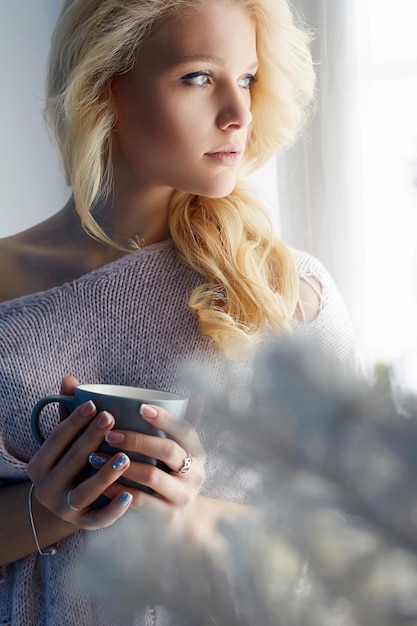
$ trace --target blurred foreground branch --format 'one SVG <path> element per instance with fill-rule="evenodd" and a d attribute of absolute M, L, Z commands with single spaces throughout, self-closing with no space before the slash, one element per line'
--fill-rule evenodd
<path fill-rule="evenodd" d="M 117 609 L 128 613 L 147 604 L 162 604 L 175 613 L 181 626 L 255 626 L 355 626 L 401 626 L 417 624 L 417 406 L 412 398 L 407 398 L 407 412 L 393 394 L 388 374 L 371 386 L 338 374 L 316 349 L 292 341 L 275 344 L 257 356 L 251 388 L 245 390 L 245 408 L 209 394 L 210 414 L 218 417 L 212 428 L 218 432 L 222 453 L 232 469 L 232 479 L 247 469 L 261 478 L 256 491 L 245 494 L 253 505 L 253 512 L 219 523 L 218 531 L 223 541 L 223 550 L 206 550 L 149 515 L 129 514 L 92 546 L 81 574 L 93 591 L 111 593 Z M 242 393 L 240 389 L 230 389 L 230 395 Z"/>

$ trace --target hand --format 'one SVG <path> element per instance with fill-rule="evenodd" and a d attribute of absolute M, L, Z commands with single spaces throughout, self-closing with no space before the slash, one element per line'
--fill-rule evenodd
<path fill-rule="evenodd" d="M 89 505 L 93 502 L 129 468 L 130 462 L 127 456 L 121 453 L 116 454 L 104 472 L 100 472 L 87 479 L 82 484 L 77 485 L 80 474 L 86 465 L 88 457 L 102 444 L 105 436 L 114 425 L 114 419 L 109 413 L 103 412 L 98 414 L 93 403 L 87 402 L 80 406 L 58 425 L 29 463 L 28 468 L 29 476 L 35 486 L 34 495 L 41 504 L 62 519 L 80 528 L 92 530 L 110 525 L 125 513 L 131 501 L 132 497 L 122 485 L 115 485 L 112 501 L 103 509 L 91 509 Z M 71 395 L 78 382 L 74 377 L 67 376 L 62 380 L 61 393 Z"/>
<path fill-rule="evenodd" d="M 196 431 L 187 419 L 179 419 L 158 406 L 152 405 L 142 405 L 142 418 L 157 428 L 161 429 L 173 438 L 164 438 L 131 431 L 113 430 L 107 434 L 106 440 L 110 445 L 126 452 L 136 452 L 163 462 L 172 471 L 168 472 L 154 465 L 132 461 L 129 467 L 123 474 L 125 478 L 150 488 L 155 492 L 150 494 L 138 489 L 126 488 L 133 496 L 131 507 L 139 510 L 145 506 L 150 508 L 162 515 L 165 519 L 172 520 L 187 509 L 194 501 L 197 496 L 204 479 L 205 452 L 200 442 Z M 99 473 L 108 473 L 111 466 L 108 457 L 100 452 L 92 460 L 92 465 L 96 468 L 101 468 Z M 113 483 L 105 492 L 108 497 L 115 498 L 121 486 Z M 183 468 L 185 460 L 190 454 L 192 459 L 191 468 L 181 476 L 177 473 Z M 191 398 L 189 404 L 188 414 L 196 413 L 196 403 Z"/>

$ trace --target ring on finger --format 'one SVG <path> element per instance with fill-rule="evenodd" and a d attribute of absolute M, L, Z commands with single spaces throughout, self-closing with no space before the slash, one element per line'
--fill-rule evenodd
<path fill-rule="evenodd" d="M 80 512 L 84 510 L 84 507 L 82 508 L 77 507 L 72 504 L 71 499 L 72 490 L 69 490 L 67 494 L 67 504 L 70 509 L 77 512 Z"/>
<path fill-rule="evenodd" d="M 191 454 L 187 452 L 187 455 L 184 460 L 181 468 L 177 473 L 177 475 L 182 476 L 186 474 L 191 468 L 193 463 L 193 458 Z"/>

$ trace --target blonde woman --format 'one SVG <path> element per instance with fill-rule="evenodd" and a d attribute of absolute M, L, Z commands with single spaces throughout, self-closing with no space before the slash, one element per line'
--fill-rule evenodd
<path fill-rule="evenodd" d="M 169 522 L 186 510 L 192 522 L 204 525 L 201 509 L 215 517 L 239 505 L 243 498 L 238 485 L 226 482 L 226 463 L 216 451 L 216 434 L 210 431 L 210 413 L 203 412 L 197 431 L 188 420 L 182 422 L 155 406 L 146 406 L 142 417 L 174 437 L 168 446 L 158 437 L 135 438 L 132 433 L 113 430 L 114 418 L 87 402 L 60 423 L 41 447 L 31 436 L 29 421 L 32 405 L 43 395 L 61 390 L 71 394 L 77 380 L 147 387 L 193 395 L 193 387 L 183 375 L 183 365 L 196 360 L 215 393 L 225 393 L 224 367 L 242 385 L 250 374 L 251 353 L 270 336 L 294 330 L 316 339 L 341 367 L 359 368 L 355 342 L 342 300 L 323 266 L 305 253 L 289 250 L 273 233 L 267 214 L 253 193 L 245 188 L 244 178 L 296 137 L 313 98 L 314 77 L 306 33 L 296 26 L 286 0 L 66 0 L 53 36 L 47 85 L 46 118 L 59 147 L 71 195 L 66 205 L 47 221 L 0 242 L 0 352 L 0 545 L 2 580 L 0 587 L 0 622 L 21 626 L 32 624 L 112 624 L 110 597 L 99 602 L 74 585 L 71 575 L 89 537 L 118 520 L 128 510 L 153 509 Z M 171 473 L 129 460 L 129 452 L 140 452 L 165 462 Z M 123 451 L 110 459 L 93 454 L 104 439 Z M 162 610 L 149 609 L 135 624 L 163 624 Z M 120 475 L 152 488 L 154 495 L 120 485 Z M 77 479 L 88 458 L 98 472 L 78 485 Z M 90 507 L 103 492 L 111 501 L 102 509 Z M 190 453 L 194 461 L 185 475 L 177 474 Z"/>

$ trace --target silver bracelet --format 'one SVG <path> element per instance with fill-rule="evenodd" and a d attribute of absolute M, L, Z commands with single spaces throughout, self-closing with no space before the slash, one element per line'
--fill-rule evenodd
<path fill-rule="evenodd" d="M 43 556 L 52 556 L 56 554 L 58 550 L 57 549 L 57 544 L 48 547 L 44 550 L 41 549 L 38 539 L 32 510 L 32 496 L 34 485 L 32 482 L 28 495 L 28 509 L 31 527 L 33 535 L 34 540 L 37 548 L 38 553 Z"/>

